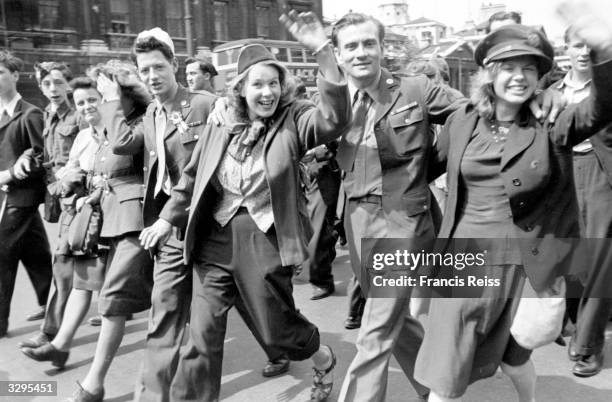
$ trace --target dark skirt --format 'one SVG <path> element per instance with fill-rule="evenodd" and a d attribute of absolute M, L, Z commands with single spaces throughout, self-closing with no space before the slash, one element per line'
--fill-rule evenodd
<path fill-rule="evenodd" d="M 458 398 L 464 394 L 469 384 L 494 374 L 502 361 L 515 366 L 523 364 L 529 359 L 530 353 L 511 340 L 510 329 L 524 285 L 525 275 L 521 267 L 514 265 L 507 266 L 491 266 L 479 268 L 490 278 L 500 278 L 501 286 L 487 289 L 481 298 L 440 298 L 432 299 L 423 343 L 417 357 L 415 372 L 416 380 L 441 396 L 449 398 Z"/>
<path fill-rule="evenodd" d="M 110 247 L 106 267 L 105 280 L 99 296 L 99 313 L 106 316 L 115 316 L 126 315 L 146 310 L 151 307 L 151 295 L 153 262 L 149 253 L 141 247 L 137 232 L 109 239 Z"/>

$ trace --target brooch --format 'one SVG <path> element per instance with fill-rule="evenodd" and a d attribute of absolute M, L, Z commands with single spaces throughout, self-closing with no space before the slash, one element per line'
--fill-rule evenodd
<path fill-rule="evenodd" d="M 173 112 L 171 116 L 170 117 L 171 122 L 176 126 L 180 134 L 185 134 L 187 131 L 189 127 L 187 123 L 183 120 L 181 113 L 177 112 Z"/>

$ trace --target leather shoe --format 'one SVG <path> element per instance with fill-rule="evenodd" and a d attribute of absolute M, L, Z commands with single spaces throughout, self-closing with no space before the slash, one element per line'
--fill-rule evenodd
<path fill-rule="evenodd" d="M 603 362 L 603 353 L 591 354 L 593 355 L 584 356 L 579 360 L 576 363 L 572 371 L 575 376 L 582 377 L 589 377 L 593 376 L 597 374 L 602 370 Z"/>
<path fill-rule="evenodd" d="M 568 348 L 568 357 L 570 361 L 578 362 L 583 356 L 579 354 L 576 352 L 574 343 L 571 339 Z"/>
<path fill-rule="evenodd" d="M 20 348 L 26 347 L 31 348 L 37 348 L 48 343 L 52 340 L 52 337 L 45 333 L 41 331 L 36 336 L 24 341 L 20 342 L 19 345 Z"/>
<path fill-rule="evenodd" d="M 280 375 L 286 373 L 289 369 L 290 364 L 290 360 L 285 356 L 284 356 L 268 361 L 262 370 L 262 375 L 265 377 L 272 377 Z"/>
<path fill-rule="evenodd" d="M 37 348 L 31 348 L 25 347 L 21 349 L 22 353 L 31 358 L 37 361 L 51 361 L 52 365 L 58 368 L 63 368 L 69 356 L 69 352 L 56 349 L 50 342 Z"/>
<path fill-rule="evenodd" d="M 73 397 L 68 398 L 65 402 L 102 402 L 104 398 L 104 393 L 105 395 L 104 389 L 100 390 L 97 394 L 93 394 L 85 390 L 77 380 L 77 389 L 72 396 Z"/>
<path fill-rule="evenodd" d="M 39 306 L 39 308 L 33 312 L 27 315 L 26 316 L 26 321 L 34 321 L 43 319 L 45 316 L 45 306 Z"/>
<path fill-rule="evenodd" d="M 345 328 L 350 330 L 360 328 L 361 326 L 361 316 L 349 316 L 344 322 L 344 324 Z"/>
<path fill-rule="evenodd" d="M 329 350 L 331 354 L 331 361 L 330 365 L 327 369 L 321 370 L 313 366 L 313 384 L 311 389 L 310 402 L 322 402 L 327 401 L 327 399 L 331 393 L 333 386 L 333 371 L 337 362 L 336 356 L 330 346 L 325 345 Z"/>
<path fill-rule="evenodd" d="M 101 326 L 102 319 L 100 315 L 96 315 L 98 316 L 93 316 L 88 319 L 88 322 L 90 326 Z"/>
<path fill-rule="evenodd" d="M 311 297 L 310 300 L 317 300 L 325 298 L 329 296 L 334 293 L 335 289 L 334 285 L 332 284 L 333 285 L 322 287 L 314 285 L 313 286 L 313 292 Z"/>

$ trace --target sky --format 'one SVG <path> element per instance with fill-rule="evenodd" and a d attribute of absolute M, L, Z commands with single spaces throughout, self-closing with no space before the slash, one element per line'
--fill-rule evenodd
<path fill-rule="evenodd" d="M 481 4 L 486 3 L 503 4 L 507 6 L 505 11 L 518 11 L 522 13 L 523 23 L 530 25 L 543 25 L 549 37 L 554 40 L 560 40 L 567 24 L 556 15 L 555 8 L 562 0 L 499 0 L 495 1 L 471 0 L 407 0 L 409 16 L 413 19 L 424 17 L 438 21 L 459 30 L 469 20 L 473 20 L 477 23 L 482 22 L 478 15 Z M 326 18 L 338 18 L 351 9 L 357 12 L 362 12 L 376 16 L 377 7 L 381 0 L 323 0 L 323 13 Z M 609 9 L 610 7 L 609 0 L 588 0 L 583 2 L 603 11 L 599 15 L 610 15 Z"/>

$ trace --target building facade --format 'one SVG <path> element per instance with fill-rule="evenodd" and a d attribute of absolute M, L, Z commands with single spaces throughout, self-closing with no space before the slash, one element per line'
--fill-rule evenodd
<path fill-rule="evenodd" d="M 158 26 L 166 30 L 172 36 L 179 61 L 189 56 L 187 49 L 191 47 L 193 53 L 205 55 L 214 47 L 225 42 L 245 38 L 258 38 L 288 40 L 290 35 L 278 21 L 284 6 L 297 11 L 312 11 L 322 19 L 322 0 L 0 0 L 0 47 L 12 51 L 26 62 L 26 74 L 22 77 L 20 89 L 25 96 L 41 96 L 37 89 L 32 87 L 32 65 L 36 62 L 47 60 L 65 61 L 76 74 L 81 74 L 90 65 L 113 58 L 126 58 L 137 34 L 143 30 Z M 189 33 L 191 33 L 191 46 L 187 46 Z"/>

